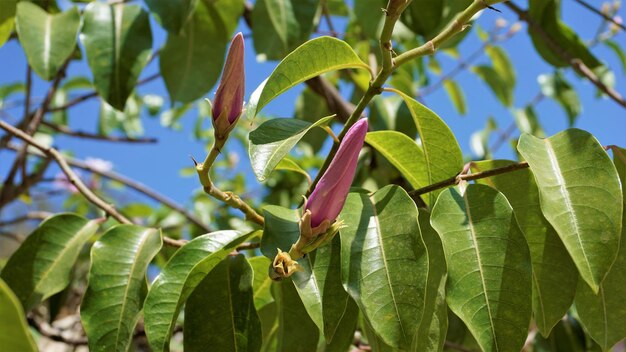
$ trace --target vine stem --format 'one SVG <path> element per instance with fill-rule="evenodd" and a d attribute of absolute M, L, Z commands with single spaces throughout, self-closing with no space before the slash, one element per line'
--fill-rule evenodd
<path fill-rule="evenodd" d="M 410 1 L 389 1 L 388 6 L 384 11 L 386 15 L 380 38 L 380 42 L 382 58 L 382 67 L 374 79 L 348 119 L 338 137 L 339 142 L 335 142 L 312 184 L 307 191 L 306 196 L 311 194 L 337 152 L 341 141 L 351 126 L 357 122 L 373 97 L 382 93 L 383 85 L 396 68 L 409 61 L 422 56 L 434 54 L 440 45 L 466 28 L 468 21 L 478 12 L 492 5 L 507 0 L 474 0 L 471 5 L 458 15 L 435 38 L 416 48 L 411 49 L 393 58 L 393 51 L 391 39 L 393 29 L 402 12 L 409 5 Z"/>

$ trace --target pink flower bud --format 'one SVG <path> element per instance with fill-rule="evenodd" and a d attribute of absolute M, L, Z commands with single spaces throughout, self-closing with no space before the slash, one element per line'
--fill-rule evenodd
<path fill-rule="evenodd" d="M 238 33 L 233 39 L 227 56 L 222 75 L 212 106 L 212 115 L 216 136 L 219 138 L 225 138 L 235 125 L 236 122 L 242 113 L 243 107 L 245 88 L 244 53 L 244 41 L 242 33 Z"/>
<path fill-rule="evenodd" d="M 310 196 L 306 204 L 305 209 L 311 211 L 311 227 L 315 228 L 320 225 L 323 221 L 328 220 L 332 223 L 340 213 L 343 207 L 355 174 L 359 154 L 363 144 L 368 128 L 368 119 L 361 119 L 350 128 L 343 139 L 337 153 L 326 171 Z"/>

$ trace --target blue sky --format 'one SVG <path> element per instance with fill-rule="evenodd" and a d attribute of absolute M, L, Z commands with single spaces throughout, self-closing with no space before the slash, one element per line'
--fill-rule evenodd
<path fill-rule="evenodd" d="M 191 135 L 197 114 L 193 110 L 181 119 L 183 131 L 172 131 L 161 126 L 158 119 L 142 117 L 146 136 L 158 138 L 159 143 L 151 145 L 109 143 L 59 136 L 54 141 L 55 147 L 74 151 L 79 158 L 96 157 L 111 160 L 116 171 L 135 179 L 182 203 L 188 203 L 189 196 L 199 187 L 195 177 L 180 177 L 180 169 L 190 166 L 189 155 L 204 158 L 204 145 L 195 141 Z M 464 153 L 470 154 L 469 141 L 472 133 L 484 127 L 489 116 L 493 116 L 501 128 L 508 126 L 512 118 L 510 112 L 499 104 L 487 86 L 470 72 L 464 71 L 455 78 L 464 90 L 468 107 L 467 116 L 461 116 L 456 112 L 444 90 L 440 89 L 426 98 L 426 104 L 447 122 L 455 134 Z M 566 77 L 575 86 L 583 105 L 583 111 L 575 126 L 593 133 L 603 145 L 614 144 L 626 147 L 626 111 L 608 99 L 596 99 L 593 85 L 568 72 Z M 536 76 L 554 71 L 534 51 L 524 25 L 523 30 L 502 45 L 513 61 L 518 79 L 515 95 L 515 107 L 522 107 L 540 92 Z M 25 79 L 26 61 L 23 52 L 16 41 L 11 41 L 0 48 L 0 86 Z M 571 1 L 563 1 L 563 19 L 586 39 L 591 39 L 602 19 Z M 246 39 L 246 88 L 248 95 L 270 74 L 277 62 L 260 63 L 256 61 L 251 39 Z M 568 127 L 567 118 L 562 108 L 547 98 L 537 106 L 538 116 L 549 136 Z M 95 131 L 99 112 L 99 100 L 92 100 L 70 109 L 70 126 L 77 130 Z M 296 87 L 264 108 L 265 113 L 283 117 L 291 117 L 296 97 L 303 87 Z M 625 95 L 626 89 L 625 73 L 614 54 L 602 45 L 592 50 L 615 72 L 617 84 L 615 89 Z M 497 18 L 505 18 L 510 23 L 515 21 L 515 16 L 500 4 L 503 14 L 486 10 L 477 21 L 483 28 L 490 29 Z M 158 80 L 139 88 L 141 94 L 152 93 L 168 97 L 162 80 Z M 471 33 L 459 47 L 463 57 L 481 45 L 475 33 Z M 153 20 L 152 27 L 154 39 L 153 47 L 158 48 L 165 43 L 165 33 Z M 4 178 L 13 156 L 10 152 L 0 151 L 0 177 Z M 72 63 L 68 74 L 92 77 L 86 64 Z M 42 97 L 49 84 L 34 76 L 33 97 Z M 246 153 L 240 148 L 229 149 L 241 153 L 238 168 L 250 174 L 249 160 Z M 444 74 L 456 66 L 456 61 L 448 56 L 439 55 Z M 513 158 L 513 150 L 507 144 L 494 155 L 500 158 Z M 158 72 L 158 59 L 144 69 L 141 78 Z M 613 39 L 626 48 L 626 34 L 620 33 Z M 22 109 L 8 109 L 8 113 L 19 120 Z M 239 30 L 248 35 L 250 30 L 241 22 Z M 242 119 L 238 128 L 248 128 L 249 123 Z M 488 63 L 488 58 L 484 55 L 475 63 Z M 334 18 L 339 32 L 344 23 Z M 625 11 L 620 9 L 621 18 L 626 18 Z M 65 8 L 69 2 L 62 0 L 61 5 Z"/>

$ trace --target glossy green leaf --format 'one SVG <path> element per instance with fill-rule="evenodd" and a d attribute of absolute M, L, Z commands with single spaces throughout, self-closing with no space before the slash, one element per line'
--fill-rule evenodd
<path fill-rule="evenodd" d="M 345 222 L 346 227 L 340 230 L 341 240 L 342 280 L 345 288 L 358 305 L 361 311 L 376 333 L 388 344 L 394 347 L 409 349 L 425 308 L 425 293 L 428 271 L 428 256 L 420 232 L 417 209 L 413 201 L 403 189 L 392 184 L 383 188 L 370 196 L 363 193 L 350 193 L 340 216 Z"/>
<path fill-rule="evenodd" d="M 554 229 L 543 215 L 540 206 L 539 192 L 532 173 L 527 169 L 513 172 L 482 179 L 477 181 L 492 187 L 503 193 L 511 204 L 520 228 L 524 234 L 529 247 L 532 265 L 533 311 L 535 322 L 540 333 L 544 336 L 548 336 L 551 330 L 566 313 L 572 304 L 576 290 L 578 279 L 578 272 L 566 249 Z M 476 161 L 472 167 L 472 172 L 484 171 L 510 165 L 512 161 L 502 160 Z"/>
<path fill-rule="evenodd" d="M 621 233 L 622 211 L 622 192 L 616 169 L 607 154 L 597 140 L 590 133 L 577 129 L 568 129 L 549 138 L 541 139 L 525 134 L 519 139 L 518 150 L 528 162 L 538 184 L 542 212 L 561 238 L 583 279 L 597 292 L 602 281 L 609 270 L 617 255 Z"/>
<path fill-rule="evenodd" d="M 265 122 L 256 129 L 250 132 L 249 137 L 250 142 L 248 147 L 248 151 L 255 175 L 259 181 L 264 181 L 271 173 L 279 163 L 290 151 L 307 132 L 315 127 L 323 127 L 328 125 L 335 115 L 319 119 L 317 122 L 313 123 L 295 119 L 281 118 L 273 119 Z"/>
<path fill-rule="evenodd" d="M 404 100 L 412 116 L 417 128 L 426 160 L 426 168 L 428 175 L 428 184 L 432 184 L 454 176 L 462 169 L 463 163 L 462 153 L 454 135 L 450 129 L 442 119 L 435 113 L 415 100 L 402 93 L 400 95 Z M 426 204 L 433 205 L 440 191 L 429 192 L 425 200 Z"/>
<path fill-rule="evenodd" d="M 580 59 L 590 68 L 596 68 L 602 64 L 597 60 L 589 50 L 587 46 L 574 31 L 560 20 L 560 0 L 529 0 L 529 6 L 528 15 L 536 25 L 540 26 L 544 34 L 534 30 L 532 26 L 528 26 L 528 31 L 537 52 L 549 63 L 557 67 L 566 67 L 570 65 L 569 61 L 570 57 Z M 567 50 L 564 56 L 562 50 Z"/>
<path fill-rule="evenodd" d="M 443 350 L 448 327 L 448 308 L 445 299 L 445 290 L 447 267 L 441 239 L 430 223 L 430 214 L 425 209 L 420 209 L 419 216 L 419 221 L 421 233 L 428 253 L 428 275 L 424 301 L 424 310 L 421 321 L 412 343 L 411 351 L 439 351 Z"/>
<path fill-rule="evenodd" d="M 257 256 L 251 258 L 248 260 L 253 271 L 253 297 L 256 310 L 259 311 L 265 306 L 273 302 L 274 300 L 271 294 L 271 285 L 272 281 L 267 273 L 272 261 L 268 258 L 264 256 Z"/>
<path fill-rule="evenodd" d="M 149 343 L 154 351 L 168 351 L 170 337 L 175 325 L 181 307 L 191 293 L 214 267 L 239 245 L 251 236 L 237 231 L 227 230 L 212 233 L 197 237 L 183 246 L 174 254 L 153 284 L 146 298 L 144 306 L 144 324 Z"/>
<path fill-rule="evenodd" d="M 310 40 L 296 49 L 283 59 L 277 66 L 268 79 L 259 97 L 255 112 L 255 115 L 272 100 L 287 90 L 306 80 L 330 71 L 351 68 L 357 68 L 368 69 L 368 65 L 364 64 L 350 46 L 344 41 L 331 37 L 324 36 Z"/>
<path fill-rule="evenodd" d="M 316 351 L 319 338 L 319 332 L 317 326 L 310 318 L 302 302 L 294 285 L 288 279 L 274 284 L 273 293 L 277 303 L 278 321 L 278 329 L 276 333 L 277 339 L 277 348 L 273 351 L 284 352 L 298 351 L 301 352 L 312 352 Z"/>
<path fill-rule="evenodd" d="M 516 77 L 514 68 L 506 52 L 501 47 L 497 46 L 490 46 L 492 45 L 486 47 L 485 51 L 487 55 L 491 60 L 493 68 L 506 84 L 508 86 L 512 88 L 515 87 L 516 81 Z"/>
<path fill-rule="evenodd" d="M 11 288 L 22 304 L 25 310 L 29 310 L 42 301 L 65 288 L 70 282 L 70 276 L 72 268 L 81 250 L 90 237 L 94 235 L 99 225 L 99 220 L 90 221 L 80 216 L 73 214 L 58 214 L 46 220 L 30 235 L 26 239 L 15 253 L 10 258 L 0 275 Z"/>
<path fill-rule="evenodd" d="M 13 29 L 15 20 L 16 8 L 17 4 L 19 0 L 7 0 L 3 1 L 0 1 L 0 46 L 1 48 L 9 38 Z"/>
<path fill-rule="evenodd" d="M 538 77 L 538 81 L 540 85 L 542 93 L 546 96 L 555 100 L 565 111 L 568 117 L 570 126 L 574 124 L 577 116 L 581 114 L 582 108 L 577 92 L 574 89 L 564 78 L 558 71 L 557 73 L 550 75 L 545 74 Z"/>
<path fill-rule="evenodd" d="M 29 63 L 36 73 L 45 80 L 51 80 L 74 51 L 76 44 L 76 39 L 80 25 L 80 15 L 78 10 L 75 6 L 63 13 L 51 15 L 35 4 L 28 2 L 22 2 L 17 6 L 16 27 L 20 41 L 25 52 Z"/>
<path fill-rule="evenodd" d="M 244 255 L 240 254 L 233 257 L 228 257 L 216 266 L 198 285 L 189 297 L 185 306 L 184 339 L 184 351 L 260 351 L 262 341 L 261 324 L 254 305 L 253 292 L 253 272 Z"/>
<path fill-rule="evenodd" d="M 257 0 L 251 14 L 251 18 L 255 28 L 260 28 L 263 30 L 254 30 L 252 34 L 257 57 L 259 61 L 271 60 L 279 60 L 286 56 L 288 53 L 308 39 L 313 30 L 320 0 Z"/>
<path fill-rule="evenodd" d="M 516 351 L 521 349 L 526 338 L 532 310 L 531 295 L 531 263 L 528 248 L 510 205 L 502 194 L 492 188 L 482 185 L 468 185 L 463 195 L 458 188 L 450 188 L 441 193 L 433 209 L 431 221 L 433 227 L 441 237 L 448 267 L 447 294 L 446 299 L 451 310 L 465 323 L 484 351 Z"/>
<path fill-rule="evenodd" d="M 597 294 L 581 281 L 578 286 L 575 302 L 579 318 L 586 330 L 597 343 L 601 346 L 603 351 L 607 351 L 618 342 L 626 337 L 626 307 L 623 300 L 626 295 L 626 244 L 626 214 L 622 214 L 622 223 L 621 243 L 617 258 L 606 277 L 600 286 Z M 626 149 L 614 148 L 613 152 L 615 165 L 619 174 L 622 185 L 626 184 Z M 622 199 L 626 199 L 624 193 Z"/>
<path fill-rule="evenodd" d="M 217 9 L 220 5 L 210 3 L 206 1 L 200 1 L 181 34 L 170 33 L 166 43 L 160 55 L 160 70 L 166 85 L 170 97 L 173 102 L 189 103 L 201 97 L 210 91 L 219 78 L 224 61 L 224 55 L 229 40 L 226 26 Z"/>
<path fill-rule="evenodd" d="M 4 281 L 0 278 L 0 331 L 3 331 L 0 335 L 0 346 L 7 351 L 34 352 L 39 351 L 26 323 L 26 318 L 22 307 L 19 300 Z"/>
<path fill-rule="evenodd" d="M 140 5 L 129 5 L 122 3 L 111 5 L 98 2 L 92 2 L 85 8 L 84 17 L 84 24 L 81 36 L 81 40 L 86 50 L 88 63 L 93 75 L 95 88 L 100 96 L 116 109 L 122 111 L 128 98 L 134 89 L 138 78 L 143 69 L 150 59 L 152 46 L 152 36 L 148 13 L 142 9 Z"/>
<path fill-rule="evenodd" d="M 462 115 L 465 115 L 467 111 L 466 108 L 465 96 L 461 88 L 456 81 L 450 79 L 446 79 L 443 84 L 445 90 L 458 113 Z"/>
<path fill-rule="evenodd" d="M 394 131 L 376 131 L 367 133 L 365 141 L 384 156 L 393 166 L 395 166 L 405 179 L 410 183 L 413 188 L 419 188 L 429 185 L 429 180 L 428 169 L 424 155 L 424 152 L 416 142 L 403 133 Z"/>
<path fill-rule="evenodd" d="M 511 107 L 513 104 L 513 86 L 509 86 L 505 80 L 499 74 L 493 67 L 485 65 L 481 65 L 477 66 L 473 66 L 470 70 L 481 78 L 490 88 L 500 102 L 507 107 Z"/>
<path fill-rule="evenodd" d="M 146 281 L 146 271 L 152 259 L 159 251 L 162 245 L 162 241 L 160 231 L 132 225 L 118 225 L 109 230 L 93 245 L 91 253 L 91 266 L 89 274 L 89 284 L 81 305 L 80 313 L 82 323 L 88 338 L 90 350 L 95 351 L 127 351 L 131 342 L 136 324 L 148 289 Z"/>
<path fill-rule="evenodd" d="M 165 30 L 174 34 L 178 34 L 185 24 L 196 7 L 198 0 L 146 0 L 146 3 L 155 18 Z"/>

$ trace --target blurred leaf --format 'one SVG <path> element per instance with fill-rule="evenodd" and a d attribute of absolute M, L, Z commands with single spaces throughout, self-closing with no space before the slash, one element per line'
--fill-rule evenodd
<path fill-rule="evenodd" d="M 4 281 L 0 278 L 0 330 L 3 332 L 0 335 L 0 346 L 7 351 L 34 352 L 39 350 L 29 330 L 24 312 L 19 300 Z"/>
<path fill-rule="evenodd" d="M 415 189 L 429 185 L 429 178 L 427 166 L 423 151 L 416 142 L 401 132 L 391 131 L 376 131 L 367 133 L 365 141 L 376 150 L 382 154 L 393 166 L 395 166 L 402 175 L 411 185 Z"/>
<path fill-rule="evenodd" d="M 508 86 L 512 89 L 516 86 L 516 79 L 515 70 L 507 54 L 501 47 L 491 45 L 486 47 L 485 51 L 491 60 L 494 69 L 502 79 L 505 83 Z"/>
<path fill-rule="evenodd" d="M 181 30 L 193 12 L 199 0 L 146 0 L 147 5 L 157 21 L 167 31 L 174 34 L 179 34 Z"/>
<path fill-rule="evenodd" d="M 280 60 L 309 38 L 314 26 L 314 22 L 318 8 L 319 0 L 256 0 L 251 16 L 255 29 L 252 34 L 258 61 L 273 60 Z"/>
<path fill-rule="evenodd" d="M 462 153 L 454 135 L 450 129 L 438 115 L 426 107 L 410 97 L 402 93 L 400 95 L 404 100 L 411 113 L 419 134 L 421 145 L 425 155 L 428 175 L 428 184 L 432 184 L 454 176 L 462 169 L 463 163 Z M 427 204 L 433 205 L 440 191 L 429 192 L 429 195 L 424 199 Z"/>
<path fill-rule="evenodd" d="M 30 65 L 39 76 L 45 80 L 51 80 L 73 52 L 76 46 L 76 39 L 80 25 L 80 15 L 77 8 L 73 7 L 61 14 L 51 15 L 35 4 L 27 2 L 22 2 L 17 6 L 16 27 L 20 41 Z"/>
<path fill-rule="evenodd" d="M 158 115 L 162 108 L 164 103 L 164 99 L 161 96 L 153 94 L 147 94 L 143 96 L 142 95 L 142 99 L 143 105 L 145 105 L 150 116 L 154 116 Z"/>
<path fill-rule="evenodd" d="M 299 166 L 295 161 L 288 157 L 284 157 L 284 158 L 280 160 L 280 162 L 276 165 L 275 170 L 286 170 L 296 172 L 304 176 L 307 180 L 310 185 L 312 182 L 311 178 L 306 171 Z"/>
<path fill-rule="evenodd" d="M 546 74 L 540 75 L 538 78 L 542 93 L 546 96 L 551 98 L 561 105 L 567 114 L 570 126 L 574 124 L 577 116 L 581 113 L 582 107 L 577 94 L 573 87 L 568 83 L 560 73 L 557 72 L 552 75 Z"/>
<path fill-rule="evenodd" d="M 501 103 L 507 107 L 511 107 L 513 104 L 513 86 L 508 85 L 507 83 L 493 67 L 485 65 L 480 65 L 471 67 L 471 71 L 478 75 L 490 88 L 495 95 Z"/>
<path fill-rule="evenodd" d="M 11 95 L 25 92 L 25 88 L 26 88 L 25 84 L 22 82 L 16 82 L 0 86 L 0 109 L 3 109 L 6 99 L 10 97 Z M 0 4 L 2 3 L 0 0 Z"/>
<path fill-rule="evenodd" d="M 566 313 L 572 304 L 576 290 L 578 279 L 578 272 L 566 249 L 552 226 L 543 216 L 540 205 L 539 192 L 532 173 L 527 169 L 482 179 L 477 182 L 493 187 L 503 193 L 511 204 L 520 228 L 524 234 L 529 247 L 532 265 L 533 311 L 538 330 L 544 336 L 548 336 L 551 330 Z M 515 162 L 505 160 L 475 161 L 472 166 L 472 172 L 485 171 L 510 165 Z"/>
<path fill-rule="evenodd" d="M 431 39 L 428 35 L 432 33 L 438 26 L 442 18 L 444 11 L 444 5 L 445 1 L 441 0 L 413 0 L 403 13 L 402 16 L 402 22 L 404 23 L 415 33 Z M 370 9 L 371 12 L 374 9 Z"/>
<path fill-rule="evenodd" d="M 411 351 L 443 351 L 448 325 L 448 307 L 445 300 L 445 288 L 447 273 L 447 266 L 441 240 L 439 236 L 430 223 L 430 214 L 425 209 L 420 209 L 419 214 L 419 221 L 420 229 L 428 254 L 428 275 L 424 301 L 424 309 L 418 330 L 413 339 Z"/>
<path fill-rule="evenodd" d="M 219 11 L 219 3 L 212 3 L 205 1 L 200 1 L 197 5 L 195 10 L 180 34 L 172 33 L 168 34 L 167 41 L 160 55 L 160 69 L 172 102 L 189 103 L 205 95 L 215 84 L 219 78 L 224 61 L 224 56 L 229 38 L 226 25 Z"/>
<path fill-rule="evenodd" d="M 586 66 L 593 69 L 601 65 L 601 62 L 597 60 L 589 50 L 587 46 L 574 31 L 560 20 L 560 0 L 530 0 L 528 14 L 534 24 L 540 26 L 545 35 L 533 29 L 533 26 L 528 25 L 528 31 L 536 50 L 547 62 L 556 67 L 565 67 L 569 66 L 569 58 L 578 58 L 582 60 Z"/>
<path fill-rule="evenodd" d="M 100 222 L 98 219 L 90 221 L 78 215 L 66 213 L 53 216 L 42 222 L 34 232 L 30 234 L 9 260 L 0 275 L 11 288 L 22 304 L 25 310 L 29 310 L 50 296 L 64 289 L 70 282 L 70 274 L 79 253 L 91 236 L 95 234 Z"/>
<path fill-rule="evenodd" d="M 363 193 L 350 193 L 340 217 L 345 223 L 346 227 L 340 231 L 341 239 L 342 280 L 345 288 L 358 305 L 364 316 L 379 336 L 388 344 L 395 347 L 408 349 L 411 345 L 425 308 L 425 293 L 428 271 L 428 258 L 418 223 L 418 213 L 414 202 L 402 188 L 391 184 L 379 190 L 370 197 Z"/>
<path fill-rule="evenodd" d="M 478 160 L 491 158 L 491 152 L 489 144 L 490 137 L 493 132 L 497 131 L 498 127 L 496 121 L 490 116 L 487 121 L 485 128 L 481 130 L 474 132 L 470 137 L 470 148 Z"/>
<path fill-rule="evenodd" d="M 152 46 L 152 34 L 150 28 L 149 15 L 138 5 L 130 5 L 122 3 L 111 5 L 95 2 L 86 6 L 84 14 L 84 25 L 81 36 L 81 40 L 86 50 L 88 62 L 94 78 L 94 84 L 99 95 L 116 109 L 122 111 L 128 98 L 134 90 L 138 78 L 141 72 L 150 59 Z"/>
<path fill-rule="evenodd" d="M 513 111 L 515 122 L 520 132 L 530 134 L 534 136 L 542 138 L 545 137 L 545 133 L 539 121 L 535 110 L 533 106 L 529 104 L 523 109 L 517 109 Z"/>
<path fill-rule="evenodd" d="M 160 231 L 132 225 L 119 225 L 110 229 L 93 245 L 91 253 L 91 266 L 89 274 L 89 283 L 81 305 L 80 314 L 82 323 L 88 338 L 90 349 L 94 351 L 128 351 L 140 313 L 148 289 L 146 281 L 146 271 L 150 262 L 160 249 L 162 244 Z"/>
<path fill-rule="evenodd" d="M 444 88 L 458 113 L 462 115 L 466 115 L 466 107 L 465 96 L 461 88 L 456 81 L 450 79 L 446 79 L 443 84 Z"/>
<path fill-rule="evenodd" d="M 271 289 L 272 281 L 267 273 L 272 261 L 264 256 L 257 256 L 248 259 L 254 273 L 253 282 L 254 302 L 256 310 L 259 311 L 265 306 L 275 301 L 274 300 L 271 294 Z"/>
<path fill-rule="evenodd" d="M 265 105 L 285 91 L 306 80 L 330 71 L 351 68 L 357 68 L 368 69 L 367 65 L 363 63 L 349 45 L 345 42 L 335 38 L 326 36 L 310 40 L 293 51 L 279 63 L 266 82 L 260 94 L 254 115 L 258 114 Z"/>
<path fill-rule="evenodd" d="M 304 352 L 312 352 L 316 351 L 319 338 L 319 332 L 317 327 L 310 318 L 301 300 L 295 287 L 289 279 L 275 284 L 272 291 L 277 303 L 278 318 L 277 343 L 277 348 L 273 351 L 284 352 L 289 352 L 293 351 Z"/>
<path fill-rule="evenodd" d="M 249 134 L 249 142 L 248 151 L 254 173 L 259 181 L 264 181 L 279 163 L 290 151 L 307 132 L 315 127 L 323 127 L 328 125 L 334 116 L 323 117 L 314 123 L 294 119 L 282 118 L 273 119 L 265 122 Z"/>
<path fill-rule="evenodd" d="M 557 232 L 575 263 L 581 276 L 596 293 L 599 289 L 601 284 L 617 255 L 621 230 L 623 200 L 619 178 L 616 169 L 605 151 L 596 139 L 590 133 L 576 129 L 568 129 L 549 138 L 541 139 L 525 134 L 520 137 L 518 151 L 528 162 L 537 182 L 543 214 Z"/>
<path fill-rule="evenodd" d="M 354 0 L 354 4 L 353 8 L 354 14 L 354 18 L 363 31 L 364 35 L 368 38 L 378 40 L 381 32 L 384 20 L 384 13 L 378 9 L 386 8 L 387 3 L 383 0 Z"/>
<path fill-rule="evenodd" d="M 531 266 L 528 248 L 516 221 L 512 209 L 504 196 L 495 190 L 483 185 L 470 184 L 462 195 L 457 188 L 450 188 L 442 192 L 433 209 L 431 221 L 433 227 L 441 237 L 448 267 L 447 295 L 446 299 L 451 310 L 463 320 L 484 351 L 507 351 L 520 350 L 526 338 L 532 310 L 531 303 Z"/>
<path fill-rule="evenodd" d="M 181 307 L 193 291 L 210 271 L 241 243 L 248 239 L 249 235 L 236 231 L 229 230 L 215 232 L 198 237 L 187 243 L 174 254 L 153 284 L 144 303 L 144 324 L 149 343 L 154 351 L 168 351 L 170 337 L 175 325 Z"/>
<path fill-rule="evenodd" d="M 98 131 L 100 134 L 107 135 L 111 134 L 113 131 L 118 130 L 131 137 L 139 136 L 143 134 L 143 129 L 140 118 L 140 114 L 141 110 L 139 104 L 140 103 L 139 98 L 133 95 L 128 99 L 123 112 L 119 111 L 112 107 L 104 101 L 101 101 L 100 111 L 98 123 Z"/>
<path fill-rule="evenodd" d="M 302 92 L 297 98 L 294 115 L 295 118 L 313 123 L 317 121 L 320 116 L 327 116 L 332 115 L 323 97 L 322 97 L 307 87 Z M 302 139 L 302 141 L 308 144 L 313 148 L 314 152 L 318 152 L 322 147 L 328 136 L 327 132 L 320 129 L 318 130 L 313 130 L 306 134 Z"/>
<path fill-rule="evenodd" d="M 5 0 L 0 2 L 0 46 L 1 48 L 9 38 L 13 29 L 15 20 L 16 8 L 17 4 L 20 0 Z"/>
<path fill-rule="evenodd" d="M 604 40 L 606 41 L 602 41 L 602 43 L 609 47 L 615 54 L 619 60 L 622 66 L 622 72 L 626 74 L 626 55 L 620 45 L 614 41 L 610 40 Z"/>
<path fill-rule="evenodd" d="M 586 330 L 604 351 L 608 351 L 614 345 L 626 337 L 626 306 L 624 306 L 624 298 L 626 294 L 626 250 L 626 214 L 622 213 L 622 219 L 621 242 L 618 255 L 609 272 L 596 293 L 581 281 L 576 292 L 575 303 L 580 320 Z M 614 161 L 622 186 L 626 183 L 626 149 L 613 148 Z M 626 199 L 625 191 L 622 187 L 622 202 Z M 605 205 L 602 209 L 610 205 Z"/>
<path fill-rule="evenodd" d="M 259 351 L 262 341 L 261 324 L 254 306 L 252 286 L 253 280 L 253 271 L 244 255 L 240 254 L 233 257 L 227 257 L 222 261 L 198 284 L 189 297 L 185 306 L 184 335 L 184 351 Z"/>

